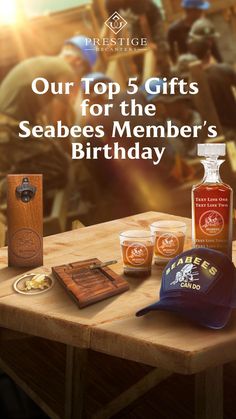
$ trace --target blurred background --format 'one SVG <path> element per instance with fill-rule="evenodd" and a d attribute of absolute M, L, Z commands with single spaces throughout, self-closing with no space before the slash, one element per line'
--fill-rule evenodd
<path fill-rule="evenodd" d="M 206 130 L 202 130 L 199 140 L 165 139 L 166 151 L 160 165 L 154 166 L 152 162 L 138 161 L 100 161 L 71 160 L 71 148 L 70 139 L 56 141 L 31 139 L 19 143 L 17 127 L 21 119 L 29 120 L 32 126 L 38 123 L 56 125 L 56 120 L 60 120 L 68 125 L 78 124 L 82 126 L 89 124 L 95 126 L 102 122 L 105 126 L 105 138 L 101 141 L 90 139 L 91 144 L 113 143 L 110 137 L 112 119 L 122 120 L 116 109 L 122 100 L 127 99 L 125 92 L 128 78 L 136 76 L 141 89 L 135 99 L 140 103 L 156 103 L 158 116 L 152 118 L 138 117 L 133 119 L 132 125 L 165 124 L 169 119 L 178 125 L 199 125 L 204 121 L 217 126 L 218 136 L 214 141 L 226 141 L 228 153 L 222 176 L 233 188 L 235 184 L 236 156 L 235 140 L 236 126 L 235 86 L 236 40 L 236 8 L 234 0 L 215 0 L 211 2 L 195 0 L 141 0 L 137 3 L 133 0 L 96 0 L 92 1 L 76 0 L 0 0 L 0 37 L 1 41 L 0 82 L 0 164 L 1 222 L 4 230 L 6 223 L 5 179 L 6 173 L 44 173 L 44 235 L 54 234 L 70 229 L 73 221 L 89 225 L 149 210 L 161 211 L 186 216 L 191 214 L 190 201 L 191 187 L 200 180 L 203 174 L 196 152 L 196 143 L 207 141 Z M 68 81 L 77 80 L 92 73 L 96 81 L 118 81 L 122 88 L 121 94 L 115 98 L 115 109 L 110 119 L 81 117 L 79 104 L 85 97 L 82 84 L 69 98 L 58 99 L 47 94 L 45 101 L 36 99 L 30 88 L 33 78 L 42 76 L 51 81 Z M 149 77 L 158 77 L 161 85 L 163 77 L 171 78 L 175 76 L 199 83 L 200 92 L 197 96 L 184 98 L 177 94 L 172 98 L 161 94 L 146 95 L 142 85 Z M 85 46 L 85 37 L 97 38 L 112 37 L 147 37 L 148 48 L 92 48 L 90 52 Z M 127 21 L 127 25 L 116 36 L 104 23 L 116 11 Z M 163 140 L 143 139 L 143 145 L 163 146 Z M 91 103 L 106 103 L 108 97 L 92 95 Z M 132 140 L 121 139 L 120 144 L 132 145 Z M 82 138 L 76 141 L 88 141 Z"/>
<path fill-rule="evenodd" d="M 157 107 L 157 117 L 137 117 L 132 120 L 133 125 L 165 124 L 169 120 L 178 125 L 200 125 L 205 121 L 217 127 L 218 136 L 214 141 L 227 143 L 227 157 L 222 169 L 222 178 L 236 190 L 236 107 L 235 98 L 236 76 L 236 0 L 216 0 L 209 2 L 202 0 L 18 0 L 0 0 L 0 245 L 5 245 L 7 236 L 5 179 L 8 173 L 44 173 L 44 235 L 59 233 L 75 227 L 94 224 L 150 210 L 166 212 L 182 216 L 191 216 L 191 187 L 202 179 L 203 173 L 196 151 L 196 143 L 208 141 L 205 128 L 197 140 L 189 139 L 142 139 L 142 144 L 152 146 L 166 146 L 166 152 L 159 166 L 155 166 L 150 162 L 140 161 L 71 160 L 71 143 L 74 139 L 56 140 L 31 138 L 23 142 L 18 139 L 18 125 L 21 120 L 28 120 L 31 125 L 56 125 L 58 119 L 69 126 L 76 124 L 81 126 L 105 124 L 105 137 L 101 140 L 89 139 L 95 145 L 112 144 L 111 127 L 113 120 L 122 120 L 117 109 L 121 100 L 128 99 L 125 93 L 128 77 L 137 77 L 140 88 L 135 98 L 140 104 L 155 103 Z M 32 79 L 43 76 L 51 82 L 79 81 L 81 77 L 92 76 L 95 80 L 107 83 L 113 80 L 119 82 L 122 88 L 120 95 L 114 99 L 114 111 L 110 118 L 81 118 L 80 103 L 86 96 L 81 84 L 69 97 L 56 98 L 49 94 L 38 98 L 31 90 Z M 177 412 L 181 412 L 181 417 L 192 418 L 191 407 L 193 403 L 194 388 L 193 377 L 181 377 L 185 391 L 180 393 L 180 377 L 175 377 L 173 381 L 167 380 L 116 418 L 177 418 Z M 101 354 L 94 353 L 91 370 L 99 368 L 99 374 L 91 374 L 92 390 L 88 405 L 91 411 L 105 403 L 111 394 L 118 394 L 134 376 L 141 377 L 146 367 L 112 358 L 114 373 L 109 372 L 109 358 L 105 356 L 101 363 Z M 1 418 L 22 418 L 29 419 L 46 417 L 9 378 L 6 374 L 0 371 L 0 396 Z M 184 97 L 178 93 L 173 97 L 161 94 L 146 95 L 142 84 L 150 77 L 157 77 L 154 87 L 163 84 L 162 78 L 178 77 L 187 81 L 197 81 L 200 89 L 199 94 L 193 97 Z M 98 38 L 123 38 L 144 37 L 148 39 L 148 48 L 87 48 L 85 37 Z M 235 377 L 234 370 L 230 365 L 230 373 L 227 377 L 225 394 L 227 418 L 235 418 Z M 115 35 L 105 23 L 116 11 L 128 24 Z M 89 95 L 90 103 L 105 104 L 108 100 L 106 96 Z M 35 347 L 40 354 L 38 365 L 49 349 L 40 346 L 40 340 L 36 338 Z M 53 360 L 60 371 L 59 378 L 64 374 L 61 360 L 55 356 Z M 129 146 L 137 139 L 127 140 L 121 138 L 119 144 Z M 178 409 L 173 399 L 178 392 Z M 20 352 L 16 363 L 21 366 Z M 87 142 L 83 137 L 75 141 Z M 23 352 L 29 350 L 21 344 Z M 10 351 L 7 343 L 5 350 Z"/>

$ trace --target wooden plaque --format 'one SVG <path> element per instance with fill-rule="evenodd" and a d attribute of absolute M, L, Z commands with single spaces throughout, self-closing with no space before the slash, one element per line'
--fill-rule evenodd
<path fill-rule="evenodd" d="M 7 201 L 8 223 L 8 262 L 9 266 L 20 267 L 37 267 L 43 265 L 43 211 L 42 188 L 42 175 L 20 174 L 22 175 L 7 175 Z"/>
<path fill-rule="evenodd" d="M 129 289 L 128 283 L 120 276 L 113 271 L 108 267 L 100 268 L 92 270 L 88 268 L 92 263 L 102 263 L 96 258 L 61 266 L 53 267 L 52 271 L 55 276 L 78 305 L 80 309 L 87 306 L 124 292 Z"/>

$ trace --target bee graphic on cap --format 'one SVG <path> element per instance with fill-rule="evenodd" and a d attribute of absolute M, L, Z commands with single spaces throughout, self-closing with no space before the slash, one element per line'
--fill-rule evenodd
<path fill-rule="evenodd" d="M 175 285 L 178 283 L 191 281 L 190 282 L 198 281 L 199 280 L 199 276 L 198 271 L 195 265 L 193 264 L 187 264 L 178 272 L 176 273 L 175 280 L 169 284 L 171 285 Z"/>

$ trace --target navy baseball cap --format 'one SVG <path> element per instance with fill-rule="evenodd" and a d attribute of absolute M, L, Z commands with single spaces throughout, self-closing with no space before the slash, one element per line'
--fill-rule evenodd
<path fill-rule="evenodd" d="M 208 1 L 200 0 L 183 0 L 182 3 L 182 7 L 188 9 L 193 9 L 206 10 L 210 8 L 210 3 Z"/>
<path fill-rule="evenodd" d="M 226 325 L 230 317 L 232 309 L 236 307 L 236 270 L 234 265 L 230 259 L 223 253 L 211 249 L 203 248 L 195 248 L 187 251 L 179 255 L 170 261 L 163 271 L 160 293 L 160 300 L 153 304 L 137 312 L 135 316 L 141 316 L 153 310 L 162 310 L 176 312 L 199 324 L 212 329 L 221 329 Z"/>

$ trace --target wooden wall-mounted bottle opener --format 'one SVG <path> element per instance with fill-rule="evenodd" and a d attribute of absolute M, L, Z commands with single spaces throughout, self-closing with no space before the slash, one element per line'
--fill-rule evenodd
<path fill-rule="evenodd" d="M 42 175 L 38 174 L 26 174 L 18 175 L 7 175 L 7 195 L 8 217 L 8 265 L 13 267 L 37 267 L 43 265 L 43 209 L 42 186 Z"/>

